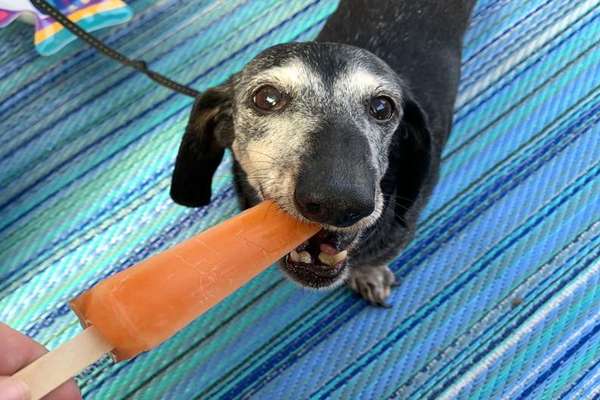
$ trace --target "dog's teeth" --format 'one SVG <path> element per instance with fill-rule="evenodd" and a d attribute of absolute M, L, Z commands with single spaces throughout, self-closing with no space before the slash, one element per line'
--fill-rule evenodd
<path fill-rule="evenodd" d="M 299 262 L 303 262 L 304 263 L 309 264 L 312 262 L 312 258 L 309 252 L 307 251 L 303 251 L 299 253 L 298 254 Z"/>
<path fill-rule="evenodd" d="M 319 259 L 323 264 L 332 266 L 333 265 L 334 265 L 332 258 L 333 257 L 323 252 L 320 252 L 318 256 Z"/>
<path fill-rule="evenodd" d="M 294 250 L 289 253 L 289 255 L 290 259 L 294 262 L 300 262 L 300 257 L 298 253 Z"/>
<path fill-rule="evenodd" d="M 320 252 L 319 256 L 318 256 L 320 261 L 326 265 L 333 266 L 344 260 L 347 256 L 347 250 L 345 250 L 341 252 L 334 255 L 330 255 L 323 252 Z"/>
<path fill-rule="evenodd" d="M 336 264 L 346 259 L 347 255 L 347 250 L 343 250 L 345 251 L 340 252 L 334 256 L 333 256 L 335 263 Z"/>

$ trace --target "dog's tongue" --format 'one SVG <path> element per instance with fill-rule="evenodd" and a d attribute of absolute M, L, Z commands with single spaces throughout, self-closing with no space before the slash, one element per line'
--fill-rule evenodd
<path fill-rule="evenodd" d="M 338 251 L 335 247 L 328 243 L 321 243 L 320 246 L 320 251 L 326 254 L 331 255 L 335 255 L 339 252 Z"/>
<path fill-rule="evenodd" d="M 335 255 L 348 248 L 353 240 L 356 238 L 356 233 L 352 234 L 333 232 L 322 230 L 315 235 L 308 242 L 312 248 L 312 251 L 321 252 L 327 255 Z"/>

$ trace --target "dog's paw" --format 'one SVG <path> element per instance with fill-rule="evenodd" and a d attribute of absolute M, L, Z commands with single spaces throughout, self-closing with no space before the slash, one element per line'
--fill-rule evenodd
<path fill-rule="evenodd" d="M 382 266 L 368 267 L 360 267 L 350 268 L 350 275 L 348 283 L 351 289 L 357 293 L 371 304 L 388 308 L 392 306 L 386 302 L 390 294 L 393 287 L 397 286 L 396 279 L 394 274 L 386 264 Z"/>

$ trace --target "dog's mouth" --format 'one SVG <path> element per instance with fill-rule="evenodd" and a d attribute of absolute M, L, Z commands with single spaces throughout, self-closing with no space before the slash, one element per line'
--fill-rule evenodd
<path fill-rule="evenodd" d="M 348 255 L 350 247 L 358 233 L 333 232 L 322 229 L 314 236 L 299 246 L 283 258 L 281 265 L 287 275 L 295 281 L 304 286 L 315 288 L 326 288 L 337 284 L 343 281 L 348 263 Z"/>

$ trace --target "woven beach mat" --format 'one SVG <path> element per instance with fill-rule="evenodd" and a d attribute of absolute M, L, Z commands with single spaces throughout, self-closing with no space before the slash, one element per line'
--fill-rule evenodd
<path fill-rule="evenodd" d="M 276 267 L 272 267 L 155 350 L 118 365 L 105 358 L 77 377 L 85 399 L 526 399 L 600 399 L 600 0 L 482 0 L 477 3 L 466 39 L 453 133 L 446 148 L 440 182 L 422 218 L 417 237 L 391 265 L 401 283 L 391 296 L 392 309 L 371 308 L 349 291 L 311 292 L 286 281 Z M 191 105 L 190 98 L 172 93 L 77 42 L 51 57 L 39 57 L 30 42 L 31 25 L 14 24 L 0 31 L 0 319 L 52 349 L 81 331 L 76 318 L 66 302 L 102 279 L 239 212 L 232 187 L 229 154 L 216 174 L 213 203 L 203 209 L 177 207 L 169 198 L 170 174 Z M 222 82 L 263 49 L 280 42 L 311 40 L 338 4 L 332 0 L 273 1 L 227 0 L 164 1 L 128 0 L 136 15 L 130 22 L 98 32 L 100 38 L 129 56 L 147 59 L 152 68 L 201 91 Z"/>

